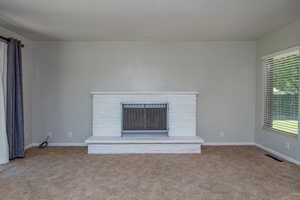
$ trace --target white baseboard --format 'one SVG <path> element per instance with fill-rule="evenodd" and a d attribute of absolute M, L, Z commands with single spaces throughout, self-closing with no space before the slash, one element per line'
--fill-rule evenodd
<path fill-rule="evenodd" d="M 262 149 L 281 158 L 297 165 L 300 166 L 300 161 L 297 160 L 288 156 L 273 150 L 260 144 L 256 144 L 257 147 Z"/>
<path fill-rule="evenodd" d="M 214 143 L 206 142 L 208 143 L 204 143 L 203 146 L 253 146 L 257 145 L 255 143 L 247 142 L 231 143 L 232 142 L 224 143 L 222 142 L 218 143 Z"/>
<path fill-rule="evenodd" d="M 55 146 L 59 147 L 63 147 L 66 146 L 64 147 L 77 146 L 87 146 L 87 144 L 85 143 L 49 143 L 48 146 L 52 146 L 55 147 Z"/>
<path fill-rule="evenodd" d="M 204 143 L 203 146 L 254 146 L 257 144 L 248 142 L 232 143 L 211 143 L 207 142 L 209 143 Z M 49 143 L 48 147 L 49 146 L 80 146 L 87 146 L 87 144 L 85 143 Z M 39 143 L 33 143 L 28 145 L 24 148 L 27 149 L 32 147 L 36 147 L 39 146 Z"/>
<path fill-rule="evenodd" d="M 66 146 L 64 147 L 77 146 L 87 146 L 87 144 L 85 143 L 49 143 L 48 146 L 50 146 L 55 147 L 55 146 L 59 147 L 63 147 Z M 31 143 L 33 144 L 28 144 L 30 145 L 25 146 L 25 150 L 26 150 L 33 147 L 38 147 L 39 145 L 39 143 Z"/>
<path fill-rule="evenodd" d="M 275 155 L 288 161 L 295 164 L 300 166 L 300 161 L 297 160 L 288 156 L 273 150 L 260 144 L 243 142 L 241 143 L 204 143 L 203 146 L 255 146 L 264 150 Z M 49 146 L 62 146 L 60 147 L 67 146 L 87 146 L 87 144 L 85 143 L 49 143 Z M 32 147 L 36 147 L 40 144 L 36 143 L 34 143 L 27 145 L 25 148 L 25 150 L 30 148 Z"/>
<path fill-rule="evenodd" d="M 25 150 L 26 150 L 35 146 L 35 144 L 33 143 L 31 144 L 29 144 L 25 146 Z"/>

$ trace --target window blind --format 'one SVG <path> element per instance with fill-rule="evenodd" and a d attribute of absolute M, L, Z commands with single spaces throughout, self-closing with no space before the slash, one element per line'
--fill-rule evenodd
<path fill-rule="evenodd" d="M 264 125 L 263 123 L 264 128 L 272 129 L 278 131 L 291 134 L 298 134 L 298 124 L 299 96 L 299 75 L 300 57 L 300 53 L 299 48 L 292 48 L 287 50 L 273 54 L 269 56 L 263 57 L 264 75 Z"/>

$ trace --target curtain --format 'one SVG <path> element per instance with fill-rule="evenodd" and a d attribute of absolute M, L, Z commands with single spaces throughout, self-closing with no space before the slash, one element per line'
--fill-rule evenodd
<path fill-rule="evenodd" d="M 5 113 L 6 107 L 6 79 L 7 61 L 6 63 L 7 57 L 7 44 L 3 42 L 0 41 L 0 164 L 3 164 L 8 162 L 9 160 L 8 145 L 6 127 L 6 111 Z"/>
<path fill-rule="evenodd" d="M 24 128 L 23 105 L 23 100 L 22 77 L 22 73 L 21 42 L 15 39 L 10 39 L 8 43 L 7 50 L 7 85 L 6 108 L 6 128 L 8 141 L 9 151 L 9 159 L 12 159 L 24 157 Z"/>

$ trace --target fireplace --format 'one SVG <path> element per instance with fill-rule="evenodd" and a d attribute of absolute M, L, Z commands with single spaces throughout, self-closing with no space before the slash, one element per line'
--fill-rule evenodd
<path fill-rule="evenodd" d="M 130 103 L 122 104 L 122 134 L 129 133 L 168 133 L 168 103 L 157 103 L 153 104 L 137 103 L 132 104 Z"/>
<path fill-rule="evenodd" d="M 196 135 L 197 98 L 198 92 L 149 92 L 92 92 L 92 136 L 86 140 L 89 154 L 125 154 L 148 153 L 201 153 L 201 145 L 204 141 L 200 137 Z"/>

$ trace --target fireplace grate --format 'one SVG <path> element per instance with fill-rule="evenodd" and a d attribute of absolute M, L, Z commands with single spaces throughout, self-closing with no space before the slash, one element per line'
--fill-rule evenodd
<path fill-rule="evenodd" d="M 141 132 L 153 132 L 153 133 L 157 132 L 161 133 L 162 132 L 168 132 L 168 124 L 167 120 L 168 114 L 168 104 L 166 103 L 162 103 L 156 104 L 158 103 L 154 104 L 122 104 L 122 131 L 123 133 L 127 133 L 134 132 L 132 133 Z"/>

